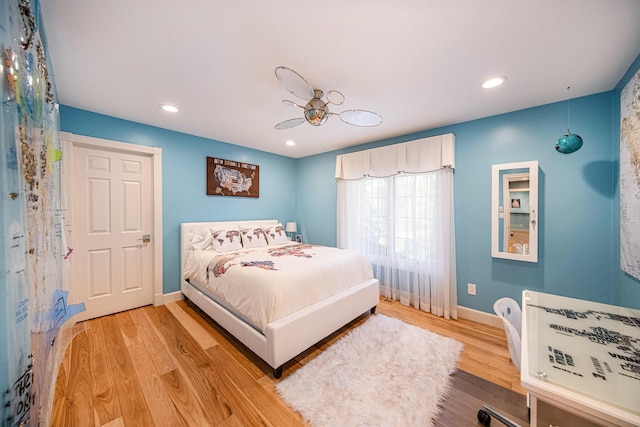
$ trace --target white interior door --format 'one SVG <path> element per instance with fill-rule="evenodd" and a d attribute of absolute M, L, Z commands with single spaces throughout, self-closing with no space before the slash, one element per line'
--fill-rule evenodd
<path fill-rule="evenodd" d="M 85 303 L 86 311 L 78 316 L 78 320 L 89 319 L 153 303 L 154 297 L 154 258 L 153 247 L 154 215 L 152 159 L 149 155 L 107 149 L 97 146 L 75 146 L 73 150 L 72 176 L 70 188 L 73 251 L 71 272 L 73 300 Z"/>

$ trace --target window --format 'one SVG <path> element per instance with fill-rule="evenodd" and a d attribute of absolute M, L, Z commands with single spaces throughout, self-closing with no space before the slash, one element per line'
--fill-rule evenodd
<path fill-rule="evenodd" d="M 338 179 L 338 246 L 362 252 L 370 259 L 376 277 L 380 282 L 381 294 L 390 299 L 442 316 L 456 318 L 455 236 L 453 222 L 453 168 L 445 167 L 433 171 L 418 173 L 396 173 L 391 176 L 378 178 L 367 176 L 360 179 Z M 339 166 L 348 170 L 350 160 L 338 159 Z M 385 147 L 385 157 L 393 158 L 392 146 Z M 371 163 L 366 157 L 357 160 L 358 164 L 367 165 Z"/>

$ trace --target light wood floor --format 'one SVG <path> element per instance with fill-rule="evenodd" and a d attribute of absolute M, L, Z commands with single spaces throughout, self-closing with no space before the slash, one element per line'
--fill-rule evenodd
<path fill-rule="evenodd" d="M 189 303 L 183 301 L 158 307 L 149 306 L 76 324 L 77 334 L 63 357 L 57 381 L 51 420 L 53 426 L 256 426 L 296 426 L 305 425 L 301 417 L 284 403 L 277 394 L 272 369 Z M 388 315 L 460 341 L 466 345 L 457 368 L 524 395 L 519 383 L 519 373 L 509 360 L 504 330 L 465 320 L 447 321 L 417 310 L 381 300 L 377 313 Z M 363 315 L 284 366 L 283 378 L 313 358 L 351 329 L 366 321 L 369 315 Z"/>

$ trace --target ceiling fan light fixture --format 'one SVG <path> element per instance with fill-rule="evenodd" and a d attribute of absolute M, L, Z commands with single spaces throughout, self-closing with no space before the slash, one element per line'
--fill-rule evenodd
<path fill-rule="evenodd" d="M 320 98 L 323 96 L 323 92 L 319 90 L 315 90 L 315 96 L 304 106 L 304 114 L 306 121 L 310 124 L 314 126 L 319 126 L 325 123 L 329 116 L 329 112 L 328 105 Z"/>
<path fill-rule="evenodd" d="M 487 80 L 482 84 L 482 87 L 486 89 L 494 88 L 499 86 L 503 84 L 508 79 L 504 76 L 497 76 L 499 77 L 494 77 Z"/>
<path fill-rule="evenodd" d="M 310 124 L 314 126 L 319 126 L 325 123 L 329 116 L 326 112 L 321 109 L 317 109 L 309 108 L 311 109 L 306 109 L 304 113 L 306 121 Z"/>
<path fill-rule="evenodd" d="M 330 115 L 339 115 L 342 121 L 348 124 L 358 126 L 376 126 L 382 123 L 382 117 L 376 113 L 364 110 L 349 110 L 338 113 L 329 112 L 329 104 L 338 105 L 342 105 L 345 100 L 344 94 L 336 90 L 331 90 L 326 93 L 327 101 L 321 100 L 325 93 L 321 90 L 312 88 L 310 84 L 300 75 L 296 72 L 286 67 L 277 67 L 275 73 L 278 80 L 290 93 L 302 99 L 309 100 L 304 107 L 288 100 L 282 100 L 287 105 L 303 108 L 304 112 L 303 117 L 286 120 L 275 125 L 275 130 L 282 130 L 294 127 L 306 122 L 314 126 L 319 126 L 325 123 Z"/>

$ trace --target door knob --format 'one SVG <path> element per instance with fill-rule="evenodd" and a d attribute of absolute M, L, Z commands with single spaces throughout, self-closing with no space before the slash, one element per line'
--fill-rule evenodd
<path fill-rule="evenodd" d="M 149 243 L 151 241 L 151 237 L 150 234 L 143 234 L 142 237 L 142 239 L 138 239 L 139 241 L 141 240 L 143 244 L 144 243 Z"/>

